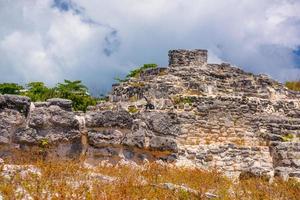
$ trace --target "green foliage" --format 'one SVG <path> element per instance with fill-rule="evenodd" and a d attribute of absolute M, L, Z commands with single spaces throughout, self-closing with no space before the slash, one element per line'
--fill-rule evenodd
<path fill-rule="evenodd" d="M 300 91 L 300 81 L 289 81 L 291 82 L 286 82 L 285 85 L 288 89 L 296 91 Z"/>
<path fill-rule="evenodd" d="M 157 68 L 157 64 L 144 64 L 144 65 L 140 67 L 129 72 L 129 74 L 125 77 L 128 79 L 133 77 L 135 78 L 139 77 L 140 73 L 148 69 L 150 69 Z"/>
<path fill-rule="evenodd" d="M 0 85 L 0 94 L 13 94 L 17 95 L 20 94 L 21 90 L 24 89 L 23 86 L 19 85 L 15 83 L 3 83 L 1 84 Z"/>
<path fill-rule="evenodd" d="M 193 99 L 191 97 L 187 96 L 184 97 L 176 96 L 172 98 L 172 100 L 175 105 L 182 104 L 187 104 L 192 105 L 193 101 Z"/>
<path fill-rule="evenodd" d="M 96 105 L 97 101 L 92 97 L 88 95 L 81 95 L 74 93 L 76 94 L 71 94 L 64 98 L 72 100 L 72 105 L 75 111 L 80 111 L 78 110 L 83 111 L 85 112 L 88 106 Z"/>
<path fill-rule="evenodd" d="M 122 79 L 118 77 L 115 77 L 114 79 L 119 82 L 123 82 L 127 81 L 131 78 L 138 78 L 140 76 L 141 72 L 142 72 L 148 69 L 152 69 L 157 68 L 158 65 L 156 64 L 150 63 L 152 64 L 144 64 L 144 65 L 139 67 L 135 69 L 130 71 L 126 76 L 125 79 Z"/>
<path fill-rule="evenodd" d="M 128 108 L 128 112 L 133 114 L 138 112 L 139 110 L 134 106 L 129 106 Z"/>
<path fill-rule="evenodd" d="M 190 200 L 192 198 L 192 194 L 189 192 L 185 190 L 181 189 L 178 191 L 179 199 L 180 200 Z"/>
<path fill-rule="evenodd" d="M 55 90 L 51 88 L 46 87 L 44 83 L 42 82 L 31 82 L 26 85 L 27 91 L 21 94 L 30 97 L 32 101 L 36 102 L 37 101 L 46 101 L 47 99 L 54 98 L 55 96 Z"/>
<path fill-rule="evenodd" d="M 87 107 L 91 105 L 96 105 L 97 102 L 95 98 L 91 97 L 88 92 L 88 90 L 86 86 L 82 84 L 80 80 L 73 81 L 67 80 L 65 80 L 64 83 L 58 83 L 56 87 L 54 89 L 58 98 L 63 98 L 72 100 L 74 110 L 77 110 L 86 111 Z"/>
<path fill-rule="evenodd" d="M 288 134 L 284 136 L 282 136 L 283 141 L 285 142 L 289 142 L 293 140 L 294 136 L 293 134 Z"/>
<path fill-rule="evenodd" d="M 193 101 L 194 100 L 190 97 L 184 97 L 182 100 L 183 105 L 184 104 L 187 104 L 192 105 Z"/>
<path fill-rule="evenodd" d="M 86 86 L 82 84 L 80 80 L 72 81 L 68 80 L 64 80 L 64 83 L 58 83 L 56 88 L 55 89 L 60 95 L 61 98 L 68 98 L 71 94 L 75 94 L 85 96 L 83 95 L 88 95 L 88 90 Z"/>
<path fill-rule="evenodd" d="M 44 149 L 48 147 L 49 143 L 48 139 L 42 139 L 40 142 L 40 148 Z"/>
<path fill-rule="evenodd" d="M 140 87 L 144 87 L 146 85 L 142 82 L 132 82 L 129 84 L 133 87 L 140 88 Z"/>
<path fill-rule="evenodd" d="M 30 97 L 33 102 L 40 101 L 45 101 L 51 98 L 61 98 L 68 99 L 72 100 L 73 105 L 73 109 L 77 111 L 77 110 L 86 111 L 87 107 L 91 105 L 96 105 L 97 99 L 89 95 L 87 87 L 83 85 L 81 81 L 77 80 L 75 81 L 65 80 L 64 83 L 58 83 L 55 88 L 50 88 L 46 86 L 43 82 L 31 82 L 26 85 L 26 91 L 20 92 L 24 88 L 14 83 L 6 83 L 0 84 L 0 94 L 19 94 Z"/>

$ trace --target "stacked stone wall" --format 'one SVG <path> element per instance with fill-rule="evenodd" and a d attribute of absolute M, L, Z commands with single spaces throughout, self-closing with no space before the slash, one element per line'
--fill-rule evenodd
<path fill-rule="evenodd" d="M 207 54 L 207 50 L 202 50 L 198 49 L 200 50 L 173 50 L 169 51 L 169 66 L 172 67 L 189 66 L 193 65 L 196 66 L 200 66 L 206 63 L 207 63 L 207 58 L 208 58 Z"/>

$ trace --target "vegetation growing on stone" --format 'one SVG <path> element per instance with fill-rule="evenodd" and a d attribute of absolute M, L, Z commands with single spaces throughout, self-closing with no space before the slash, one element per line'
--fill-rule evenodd
<path fill-rule="evenodd" d="M 283 141 L 286 142 L 290 142 L 294 137 L 294 135 L 292 134 L 288 134 L 284 136 L 282 136 Z"/>
<path fill-rule="evenodd" d="M 131 81 L 130 86 L 138 88 L 144 87 L 146 85 L 142 82 L 132 82 Z"/>
<path fill-rule="evenodd" d="M 133 114 L 138 112 L 139 110 L 134 106 L 129 106 L 128 108 L 128 112 Z"/>
<path fill-rule="evenodd" d="M 158 65 L 156 64 L 144 64 L 144 65 L 132 70 L 126 75 L 125 79 L 122 79 L 118 77 L 115 78 L 115 80 L 119 82 L 123 82 L 127 81 L 131 78 L 138 78 L 142 72 L 148 69 L 153 69 L 157 68 Z"/>
<path fill-rule="evenodd" d="M 186 104 L 193 105 L 191 104 L 195 101 L 191 98 L 193 97 L 186 96 L 182 97 L 180 96 L 176 96 L 172 98 L 173 101 L 175 105 L 182 104 Z"/>
<path fill-rule="evenodd" d="M 289 81 L 285 83 L 286 87 L 291 90 L 300 91 L 300 81 Z"/>
<path fill-rule="evenodd" d="M 157 68 L 158 65 L 156 64 L 144 64 L 144 65 L 140 67 L 129 72 L 129 74 L 125 77 L 128 79 L 133 77 L 138 78 L 141 73 L 142 72 L 148 69 L 152 69 Z"/>

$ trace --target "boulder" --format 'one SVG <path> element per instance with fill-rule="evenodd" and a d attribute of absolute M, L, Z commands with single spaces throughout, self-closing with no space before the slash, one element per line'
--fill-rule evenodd
<path fill-rule="evenodd" d="M 178 150 L 177 144 L 175 140 L 171 138 L 156 136 L 150 140 L 149 145 L 150 149 L 160 151 L 166 151 L 177 152 Z"/>
<path fill-rule="evenodd" d="M 112 129 L 105 129 L 103 130 L 97 131 L 92 130 L 88 131 L 88 143 L 93 146 L 96 147 L 100 147 L 112 145 L 120 145 L 124 137 L 124 133 L 123 133 L 120 131 Z"/>
<path fill-rule="evenodd" d="M 117 127 L 122 128 L 131 129 L 133 121 L 133 117 L 130 114 L 130 113 L 124 110 L 121 110 L 117 111 L 101 111 L 97 112 L 91 111 L 92 112 L 87 112 L 85 117 L 86 125 L 88 128 L 101 127 Z"/>
<path fill-rule="evenodd" d="M 122 142 L 122 144 L 126 145 L 127 146 L 142 148 L 145 148 L 146 146 L 146 137 L 144 133 L 140 130 L 131 134 L 127 134 Z"/>
<path fill-rule="evenodd" d="M 58 106 L 64 110 L 68 111 L 72 111 L 72 101 L 67 99 L 55 98 L 51 98 L 53 99 L 48 99 L 47 102 L 49 105 L 50 106 L 54 105 Z"/>
<path fill-rule="evenodd" d="M 10 109 L 15 110 L 25 115 L 26 117 L 28 114 L 30 109 L 30 105 L 31 103 L 30 98 L 22 96 L 14 95 L 0 95 L 0 111 L 6 108 L 6 109 Z"/>
<path fill-rule="evenodd" d="M 147 125 L 148 129 L 158 134 L 165 135 L 174 136 L 178 136 L 181 134 L 181 130 L 179 121 L 177 115 L 174 113 L 154 112 L 144 112 L 141 118 L 145 120 L 145 122 Z"/>
<path fill-rule="evenodd" d="M 23 129 L 17 132 L 16 137 L 16 141 L 27 144 L 36 144 L 43 140 L 47 140 L 50 144 L 55 143 L 59 143 L 70 142 L 74 140 L 80 140 L 81 135 L 80 130 L 80 125 L 78 120 L 73 112 L 70 112 L 63 109 L 61 107 L 53 105 L 49 107 L 38 107 L 33 110 L 30 114 L 30 118 L 28 122 L 29 128 Z"/>

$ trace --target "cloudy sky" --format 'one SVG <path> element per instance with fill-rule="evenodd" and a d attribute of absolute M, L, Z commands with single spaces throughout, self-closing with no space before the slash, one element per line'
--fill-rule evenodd
<path fill-rule="evenodd" d="M 43 81 L 50 85 L 68 79 L 74 80 L 79 79 L 89 86 L 95 95 L 108 90 L 115 77 L 124 75 L 129 70 L 144 63 L 156 63 L 162 66 L 166 66 L 168 61 L 167 53 L 169 49 L 188 48 L 186 49 L 203 48 L 209 50 L 211 62 L 229 62 L 254 73 L 265 73 L 280 81 L 284 81 L 288 79 L 300 79 L 300 0 L 108 0 L 0 0 L 0 82 L 12 82 L 25 83 L 31 81 Z"/>

